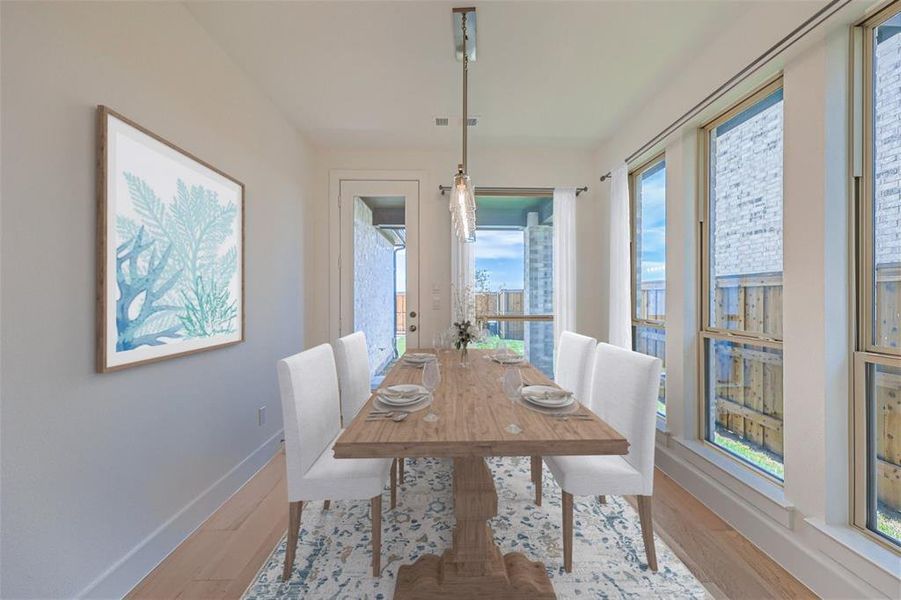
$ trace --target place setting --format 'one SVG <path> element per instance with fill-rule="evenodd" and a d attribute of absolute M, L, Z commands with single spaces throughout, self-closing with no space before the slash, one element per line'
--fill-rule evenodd
<path fill-rule="evenodd" d="M 593 419 L 592 415 L 580 411 L 581 405 L 577 402 L 573 392 L 553 385 L 531 384 L 523 379 L 521 369 L 514 367 L 508 367 L 501 380 L 505 395 L 514 403 L 541 414 L 563 420 L 589 420 Z"/>
<path fill-rule="evenodd" d="M 496 348 L 492 352 L 483 356 L 486 358 L 502 365 L 521 365 L 527 362 L 522 354 L 518 353 L 511 349 L 503 339 L 498 341 Z"/>
<path fill-rule="evenodd" d="M 405 365 L 417 368 L 423 368 L 428 363 L 437 361 L 437 355 L 430 353 L 405 353 L 401 360 Z"/>
<path fill-rule="evenodd" d="M 430 406 L 434 398 L 433 392 L 440 383 L 440 371 L 436 356 L 428 353 L 413 353 L 404 356 L 419 357 L 432 357 L 423 361 L 421 365 L 423 370 L 422 379 L 422 384 L 407 383 L 390 385 L 376 391 L 375 399 L 372 408 L 366 417 L 366 421 L 389 420 L 396 422 L 400 422 L 406 419 L 410 413 L 417 412 Z M 432 410 L 423 419 L 428 422 L 437 421 L 437 416 Z"/>

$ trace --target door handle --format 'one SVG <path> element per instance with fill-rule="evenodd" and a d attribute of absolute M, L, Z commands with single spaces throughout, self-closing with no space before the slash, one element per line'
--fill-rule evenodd
<path fill-rule="evenodd" d="M 414 311 L 410 311 L 409 315 L 411 318 L 415 318 L 417 317 L 417 313 Z"/>
<path fill-rule="evenodd" d="M 411 324 L 409 327 L 409 329 L 411 332 L 415 332 L 417 330 L 417 326 L 415 324 Z"/>

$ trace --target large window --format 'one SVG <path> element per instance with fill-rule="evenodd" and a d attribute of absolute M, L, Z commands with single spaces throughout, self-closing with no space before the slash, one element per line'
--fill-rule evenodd
<path fill-rule="evenodd" d="M 661 358 L 665 362 L 665 249 L 666 227 L 665 186 L 665 159 L 659 156 L 632 172 L 631 176 L 632 270 L 632 330 L 633 350 Z M 660 417 L 666 416 L 665 365 L 661 377 L 657 408 Z"/>
<path fill-rule="evenodd" d="M 863 59 L 859 81 L 862 93 L 862 165 L 858 201 L 859 226 L 859 311 L 854 393 L 855 470 L 854 519 L 857 524 L 892 544 L 901 545 L 901 3 L 896 2 L 871 18 L 860 30 Z"/>
<path fill-rule="evenodd" d="M 703 431 L 707 442 L 780 481 L 783 477 L 782 309 L 783 235 L 783 109 L 781 81 L 773 82 L 704 127 L 705 169 L 705 208 L 702 218 L 702 370 L 704 396 Z"/>
<path fill-rule="evenodd" d="M 476 316 L 485 322 L 489 332 L 488 347 L 494 347 L 502 340 L 509 348 L 526 356 L 530 362 L 549 376 L 553 378 L 554 352 L 553 307 L 553 201 L 551 197 L 537 196 L 512 197 L 506 196 L 477 196 L 477 233 L 474 245 L 476 290 Z"/>

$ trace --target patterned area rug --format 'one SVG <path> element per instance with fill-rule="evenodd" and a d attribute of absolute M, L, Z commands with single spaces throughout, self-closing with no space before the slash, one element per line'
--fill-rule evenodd
<path fill-rule="evenodd" d="M 452 464 L 448 459 L 407 459 L 404 485 L 398 489 L 398 507 L 388 511 L 387 490 L 383 502 L 382 571 L 380 579 L 371 576 L 369 501 L 334 501 L 326 512 L 319 502 L 304 507 L 297 555 L 291 579 L 285 584 L 281 579 L 286 541 L 281 541 L 245 593 L 245 600 L 315 598 L 391 599 L 398 567 L 427 553 L 440 554 L 450 546 L 453 525 Z M 559 598 L 710 598 L 701 583 L 658 537 L 656 544 L 659 570 L 656 574 L 647 569 L 638 515 L 623 499 L 612 497 L 602 506 L 595 497 L 575 498 L 573 573 L 563 572 L 562 561 L 561 492 L 548 471 L 544 469 L 544 507 L 535 507 L 528 458 L 490 459 L 499 497 L 499 514 L 490 522 L 502 552 L 519 551 L 531 559 L 544 561 Z"/>

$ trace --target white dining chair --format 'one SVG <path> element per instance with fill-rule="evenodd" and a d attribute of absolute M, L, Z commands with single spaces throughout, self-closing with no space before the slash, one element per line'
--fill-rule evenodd
<path fill-rule="evenodd" d="M 334 346 L 335 359 L 338 375 L 342 424 L 346 428 L 355 417 L 372 394 L 367 342 L 365 335 L 361 330 L 352 334 L 342 337 L 335 341 Z"/>
<path fill-rule="evenodd" d="M 367 340 L 364 332 L 358 331 L 335 340 L 334 350 L 338 376 L 342 425 L 347 428 L 371 396 L 372 392 L 370 366 Z M 404 477 L 404 462 L 402 458 L 395 460 L 391 470 L 391 480 L 392 508 L 396 503 L 396 483 L 398 479 L 403 483 Z M 326 501 L 326 510 L 329 502 Z"/>
<path fill-rule="evenodd" d="M 588 406 L 590 393 L 592 366 L 597 344 L 596 339 L 569 331 L 562 331 L 555 356 L 555 382 L 562 388 L 572 391 L 579 402 Z M 542 497 L 541 493 L 542 479 L 542 460 L 540 456 L 531 456 L 531 476 L 535 489 L 535 504 L 541 507 Z"/>
<path fill-rule="evenodd" d="M 333 351 L 327 343 L 278 361 L 277 369 L 283 412 L 289 510 L 289 522 L 283 578 L 286 582 L 290 578 L 297 546 L 301 516 L 304 504 L 311 501 L 330 499 L 347 500 L 371 498 L 372 540 L 372 561 L 373 575 L 378 577 L 380 570 L 381 513 L 381 495 L 393 462 L 388 459 L 336 459 L 331 449 L 341 431 L 339 409 L 339 390 Z"/>
<path fill-rule="evenodd" d="M 572 572 L 573 496 L 636 495 L 641 527 L 648 565 L 652 571 L 658 570 L 654 544 L 651 500 L 653 492 L 656 407 L 662 363 L 661 359 L 602 343 L 597 346 L 591 392 L 591 408 L 629 441 L 629 452 L 625 455 L 587 456 L 547 456 L 544 460 L 562 490 L 564 566 L 566 572 Z"/>

